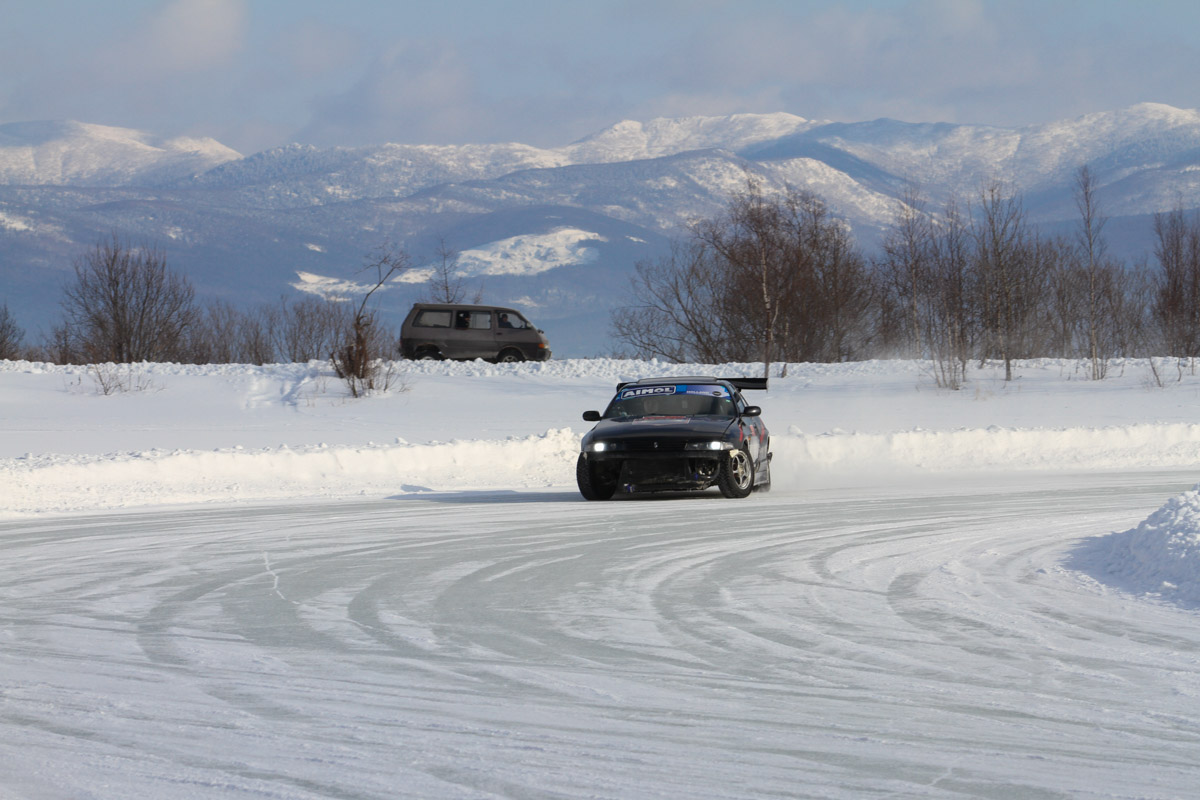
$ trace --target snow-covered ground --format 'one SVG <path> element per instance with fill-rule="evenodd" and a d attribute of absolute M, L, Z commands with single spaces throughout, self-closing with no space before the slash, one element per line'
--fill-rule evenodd
<path fill-rule="evenodd" d="M 1115 363 L 1107 380 L 1091 381 L 1078 361 L 1024 361 L 1010 384 L 995 365 L 973 370 L 963 391 L 940 391 L 922 362 L 792 365 L 755 399 L 772 431 L 774 491 L 735 502 L 713 493 L 584 503 L 573 487 L 573 467 L 583 410 L 603 407 L 616 381 L 660 374 L 755 374 L 754 365 L 675 365 L 598 359 L 518 365 L 398 363 L 391 392 L 352 401 L 325 365 L 72 367 L 0 362 L 0 798 L 384 797 L 1192 797 L 1200 775 L 1200 493 L 1199 377 L 1169 361 Z M 102 394 L 114 381 L 134 390 Z"/>

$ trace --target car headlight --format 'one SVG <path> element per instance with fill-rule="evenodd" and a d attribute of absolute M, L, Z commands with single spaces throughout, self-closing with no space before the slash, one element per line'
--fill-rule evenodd
<path fill-rule="evenodd" d="M 617 443 L 600 441 L 598 442 L 593 442 L 588 445 L 588 451 L 598 453 L 611 452 L 620 448 Z"/>
<path fill-rule="evenodd" d="M 734 449 L 731 443 L 724 441 L 700 441 L 696 442 L 688 442 L 685 446 L 685 450 L 721 451 Z"/>

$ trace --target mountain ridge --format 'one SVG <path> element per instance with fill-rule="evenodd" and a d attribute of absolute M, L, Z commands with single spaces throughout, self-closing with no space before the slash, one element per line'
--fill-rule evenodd
<path fill-rule="evenodd" d="M 1085 162 L 1092 169 L 1104 213 L 1121 219 L 1115 252 L 1145 252 L 1149 215 L 1175 207 L 1200 208 L 1200 112 L 1154 103 L 1141 104 L 1037 125 L 1009 127 L 880 119 L 857 122 L 813 120 L 785 112 L 624 120 L 561 147 L 543 148 L 517 143 L 445 145 L 389 143 L 358 147 L 322 148 L 293 143 L 244 156 L 212 139 L 156 136 L 143 131 L 68 121 L 0 124 L 0 298 L 38 324 L 53 316 L 59 288 L 77 256 L 111 233 L 160 244 L 203 294 L 247 303 L 269 301 L 298 283 L 298 273 L 332 279 L 350 275 L 383 240 L 403 245 L 422 267 L 442 243 L 471 254 L 471 273 L 486 277 L 488 298 L 498 302 L 522 298 L 541 319 L 570 321 L 576 345 L 588 340 L 577 314 L 581 305 L 594 328 L 622 301 L 635 263 L 659 257 L 691 220 L 720 212 L 729 194 L 755 178 L 770 192 L 790 186 L 813 191 L 848 222 L 865 250 L 875 248 L 909 186 L 918 184 L 934 208 L 952 197 L 969 200 L 986 181 L 999 179 L 1023 192 L 1031 222 L 1064 226 L 1077 215 L 1071 193 L 1075 174 Z M 482 262 L 516 253 L 563 261 L 514 271 Z M 420 287 L 395 291 L 395 303 L 402 308 Z M 547 245 L 573 238 L 590 243 L 584 248 Z"/>

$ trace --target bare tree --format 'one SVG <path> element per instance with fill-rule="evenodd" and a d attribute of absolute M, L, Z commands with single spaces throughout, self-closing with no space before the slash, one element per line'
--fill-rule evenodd
<path fill-rule="evenodd" d="M 670 254 L 654 262 L 638 263 L 631 284 L 634 304 L 613 310 L 612 326 L 614 336 L 632 348 L 634 357 L 645 358 L 657 357 L 676 362 L 718 363 L 727 360 L 749 360 L 753 356 L 741 347 L 744 343 L 736 342 L 727 328 L 724 314 L 714 312 L 721 303 L 723 268 L 702 243 L 694 240 L 686 243 L 674 242 Z M 737 352 L 742 357 L 729 357 Z"/>
<path fill-rule="evenodd" d="M 975 309 L 972 302 L 970 289 L 973 277 L 971 270 L 972 257 L 969 224 L 962 214 L 957 202 L 952 198 L 945 205 L 934 233 L 931 251 L 932 268 L 929 273 L 926 292 L 930 299 L 926 336 L 931 357 L 935 365 L 938 386 L 958 390 L 966 380 L 966 368 L 970 357 L 975 324 Z"/>
<path fill-rule="evenodd" d="M 793 294 L 786 296 L 785 310 L 805 307 L 801 301 L 806 291 L 810 298 L 812 311 L 806 319 L 797 319 L 786 313 L 787 327 L 823 333 L 819 347 L 806 355 L 814 361 L 844 361 L 862 357 L 870 345 L 873 333 L 868 327 L 871 318 L 869 311 L 875 299 L 874 285 L 866 269 L 866 263 L 856 248 L 846 224 L 830 215 L 824 203 L 813 194 L 799 195 L 799 235 L 792 240 L 803 252 L 796 263 L 811 263 L 813 281 L 809 285 L 802 270 L 792 284 Z"/>
<path fill-rule="evenodd" d="M 893 297 L 901 318 L 904 338 L 904 352 L 911 357 L 919 357 L 925 349 L 924 334 L 929 324 L 928 293 L 932 287 L 930 272 L 932 268 L 934 236 L 931 219 L 925 209 L 925 201 L 918 187 L 910 184 L 905 190 L 902 201 L 883 243 L 883 257 L 880 264 L 889 294 Z"/>
<path fill-rule="evenodd" d="M 195 322 L 194 292 L 185 277 L 169 272 L 163 252 L 150 246 L 134 247 L 114 235 L 109 240 L 98 244 L 75 263 L 75 282 L 65 288 L 62 304 L 65 318 L 63 329 L 72 358 L 93 362 L 131 363 L 141 361 L 164 361 L 187 360 L 187 330 Z"/>
<path fill-rule="evenodd" d="M 20 353 L 24 336 L 24 330 L 18 326 L 15 320 L 10 313 L 7 304 L 0 306 L 0 360 L 14 360 L 20 357 Z"/>
<path fill-rule="evenodd" d="M 371 298 L 389 282 L 411 268 L 411 258 L 408 253 L 389 244 L 385 244 L 374 250 L 361 271 L 369 275 L 372 281 L 349 317 L 349 325 L 331 357 L 336 374 L 345 381 L 353 397 L 360 397 L 374 390 L 388 389 L 392 375 L 382 367 L 382 356 L 391 352 L 394 341 L 377 323 L 377 312 L 370 306 Z"/>
<path fill-rule="evenodd" d="M 1168 354 L 1184 359 L 1193 359 L 1200 354 L 1200 219 L 1195 215 L 1186 215 L 1181 206 L 1177 206 L 1172 212 L 1154 215 L 1154 229 L 1156 240 L 1154 252 L 1160 267 L 1159 283 L 1155 303 L 1155 314 Z"/>
<path fill-rule="evenodd" d="M 745 334 L 758 342 L 765 375 L 769 375 L 784 298 L 790 296 L 797 273 L 787 253 L 788 215 L 795 216 L 797 201 L 789 196 L 789 204 L 780 204 L 766 199 L 760 182 L 748 177 L 746 189 L 733 196 L 724 215 L 694 223 L 693 230 L 694 237 L 723 260 L 728 280 L 734 285 L 729 299 L 741 302 L 740 316 L 745 328 Z"/>
<path fill-rule="evenodd" d="M 1065 358 L 1075 357 L 1082 352 L 1080 342 L 1086 339 L 1086 301 L 1087 275 L 1080 262 L 1080 250 L 1059 236 L 1046 244 L 1054 250 L 1048 261 L 1046 276 L 1046 312 L 1048 316 L 1046 328 L 1045 354 Z"/>
<path fill-rule="evenodd" d="M 1077 235 L 1086 290 L 1085 295 L 1087 355 L 1091 363 L 1091 373 L 1093 380 L 1106 377 L 1108 361 L 1114 353 L 1116 338 L 1112 329 L 1114 306 L 1118 301 L 1116 294 L 1119 281 L 1118 266 L 1105 261 L 1106 243 L 1102 235 L 1107 219 L 1101 213 L 1096 195 L 1096 181 L 1089 167 L 1084 164 L 1076 175 L 1074 194 L 1080 217 Z"/>
<path fill-rule="evenodd" d="M 1035 325 L 1044 275 L 1044 251 L 1038 248 L 1027 227 L 1023 205 L 1019 197 L 1006 191 L 999 182 L 993 181 L 981 190 L 979 206 L 972 227 L 975 248 L 976 272 L 985 341 L 985 354 L 1004 361 L 1006 382 L 1013 380 L 1013 360 L 1029 355 L 1031 333 Z"/>
<path fill-rule="evenodd" d="M 793 190 L 768 198 L 756 181 L 750 179 L 745 190 L 734 195 L 724 213 L 692 224 L 690 242 L 676 243 L 670 256 L 652 264 L 641 264 L 631 286 L 637 301 L 613 314 L 613 333 L 640 354 L 709 362 L 762 360 L 767 375 L 774 360 L 841 360 L 860 352 L 870 339 L 870 307 L 874 294 L 873 282 L 845 224 L 830 216 L 823 202 L 813 195 Z"/>
<path fill-rule="evenodd" d="M 239 339 L 244 314 L 231 303 L 225 300 L 216 300 L 206 303 L 198 313 L 196 321 L 190 332 L 189 359 L 196 363 L 236 363 L 243 360 L 240 356 Z"/>
<path fill-rule="evenodd" d="M 333 351 L 340 331 L 344 330 L 348 323 L 349 309 L 346 304 L 309 295 L 289 303 L 281 300 L 279 309 L 280 319 L 277 333 L 279 349 L 283 358 L 290 362 L 303 362 L 324 358 Z"/>
<path fill-rule="evenodd" d="M 440 240 L 435 254 L 436 258 L 429 281 L 429 301 L 435 303 L 456 303 L 463 302 L 467 295 L 466 278 L 458 271 L 459 253 L 448 246 L 444 238 Z M 480 303 L 483 291 L 482 281 L 476 289 L 471 302 Z"/>

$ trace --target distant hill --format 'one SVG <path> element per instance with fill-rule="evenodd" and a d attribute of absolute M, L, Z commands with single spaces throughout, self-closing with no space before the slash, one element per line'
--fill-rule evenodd
<path fill-rule="evenodd" d="M 798 186 L 815 192 L 848 221 L 866 252 L 876 247 L 907 185 L 917 183 L 935 206 L 951 196 L 970 199 L 985 181 L 996 177 L 1022 189 L 1031 221 L 1059 231 L 1075 218 L 1072 183 L 1078 166 L 1088 163 L 1097 180 L 1112 252 L 1128 258 L 1149 252 L 1152 214 L 1177 206 L 1200 208 L 1200 112 L 1149 103 L 1042 125 L 1014 128 L 880 120 L 852 123 L 814 121 L 783 113 L 624 121 L 564 147 L 545 149 L 515 143 L 454 146 L 384 144 L 368 147 L 324 149 L 295 144 L 244 156 L 210 139 L 164 139 L 139 131 L 73 122 L 35 122 L 0 125 L 0 297 L 34 338 L 57 317 L 59 292 L 76 257 L 111 232 L 160 245 L 173 267 L 187 273 L 202 295 L 248 303 L 270 301 L 296 289 L 313 291 L 351 278 L 369 252 L 384 241 L 402 244 L 420 262 L 432 259 L 440 241 L 464 253 L 463 270 L 489 301 L 522 306 L 549 334 L 557 352 L 577 356 L 608 354 L 608 310 L 622 303 L 635 262 L 660 256 L 689 220 L 718 212 L 750 172 L 768 187 Z M 399 316 L 423 288 L 406 282 L 384 297 L 384 308 Z"/>

